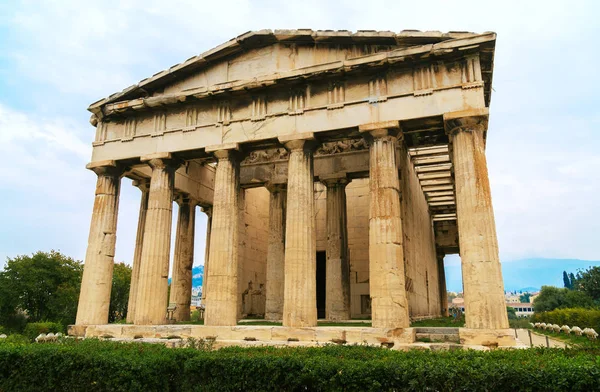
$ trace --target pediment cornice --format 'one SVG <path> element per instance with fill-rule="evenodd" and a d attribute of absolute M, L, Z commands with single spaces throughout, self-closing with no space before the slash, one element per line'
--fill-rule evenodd
<path fill-rule="evenodd" d="M 464 33 L 412 32 L 396 34 L 389 32 L 315 32 L 311 30 L 276 30 L 276 32 L 264 31 L 248 33 L 226 43 L 212 50 L 142 81 L 138 84 L 91 105 L 88 109 L 98 117 L 102 118 L 123 112 L 145 110 L 208 98 L 228 93 L 258 89 L 277 84 L 293 83 L 299 80 L 307 80 L 327 75 L 348 74 L 378 67 L 436 61 L 446 58 L 461 56 L 471 51 L 478 51 L 484 46 L 488 54 L 482 61 L 490 62 L 485 68 L 492 69 L 493 53 L 496 36 L 495 32 L 482 34 Z M 200 63 L 212 60 L 211 56 L 224 53 L 231 54 L 234 48 L 246 42 L 246 47 L 254 41 L 253 45 L 267 45 L 277 41 L 298 42 L 302 37 L 310 42 L 335 42 L 342 39 L 365 42 L 383 42 L 393 39 L 395 43 L 402 42 L 406 45 L 424 40 L 438 39 L 438 43 L 430 43 L 405 47 L 344 60 L 336 61 L 259 76 L 251 79 L 234 81 L 188 89 L 177 93 L 145 97 L 139 97 L 140 92 L 147 88 L 152 81 L 163 79 L 173 82 L 177 77 L 177 73 L 184 69 L 197 70 Z M 487 91 L 492 83 L 484 83 Z M 485 91 L 488 98 L 491 92 Z M 488 77 L 491 81 L 491 70 Z M 197 65 L 194 69 L 192 63 Z"/>

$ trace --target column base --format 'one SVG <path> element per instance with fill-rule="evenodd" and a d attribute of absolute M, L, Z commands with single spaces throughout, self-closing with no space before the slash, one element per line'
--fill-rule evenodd
<path fill-rule="evenodd" d="M 481 329 L 459 328 L 459 333 L 460 343 L 463 345 L 485 346 L 490 348 L 503 347 L 513 347 L 517 345 L 513 329 Z"/>

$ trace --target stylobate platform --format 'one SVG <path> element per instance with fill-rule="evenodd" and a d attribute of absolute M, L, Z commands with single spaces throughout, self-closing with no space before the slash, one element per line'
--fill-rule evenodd
<path fill-rule="evenodd" d="M 109 324 L 107 325 L 74 325 L 69 327 L 69 335 L 84 338 L 105 338 L 119 340 L 154 339 L 180 339 L 184 340 L 190 338 L 206 340 L 213 342 L 215 348 L 232 345 L 308 345 L 333 344 L 361 344 L 391 348 L 415 343 L 416 337 L 416 328 L 398 328 L 394 329 L 365 327 L 342 326 L 336 327 L 308 327 L 298 328 L 278 326 L 212 326 L 181 324 L 175 325 L 147 325 Z M 500 347 L 506 347 L 515 346 L 515 340 L 511 330 L 478 330 L 463 328 L 459 328 L 460 343 L 467 346 Z"/>

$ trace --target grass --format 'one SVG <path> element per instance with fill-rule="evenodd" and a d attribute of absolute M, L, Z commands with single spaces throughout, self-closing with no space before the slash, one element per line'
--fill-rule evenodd
<path fill-rule="evenodd" d="M 516 319 L 509 319 L 509 324 L 510 328 L 512 328 L 531 329 L 530 320 L 529 318 L 520 318 Z"/>
<path fill-rule="evenodd" d="M 204 320 L 202 319 L 198 320 L 191 321 L 184 321 L 176 322 L 176 324 L 193 325 L 204 325 Z"/>
<path fill-rule="evenodd" d="M 557 333 L 551 331 L 540 329 L 532 329 L 532 331 L 538 334 L 545 335 L 559 341 L 564 342 L 573 346 L 580 347 L 585 347 L 600 348 L 600 340 L 591 340 L 584 336 L 578 336 L 573 334 Z"/>
<path fill-rule="evenodd" d="M 371 327 L 372 325 L 370 321 L 358 322 L 339 322 L 319 321 L 316 326 L 325 327 Z M 254 321 L 239 322 L 238 325 L 245 326 L 243 325 L 256 326 L 282 326 L 282 322 L 277 322 L 262 320 L 252 320 Z"/>
<path fill-rule="evenodd" d="M 254 321 L 238 322 L 239 327 L 240 326 L 282 326 L 281 322 L 270 321 L 264 320 L 256 320 Z"/>
<path fill-rule="evenodd" d="M 415 321 L 411 323 L 411 327 L 452 327 L 456 328 L 460 327 L 464 327 L 464 319 L 460 319 L 456 320 L 452 316 L 448 317 L 444 317 Z"/>

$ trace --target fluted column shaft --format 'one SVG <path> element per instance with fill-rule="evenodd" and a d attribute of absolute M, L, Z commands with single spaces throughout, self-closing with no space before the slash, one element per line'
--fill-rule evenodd
<path fill-rule="evenodd" d="M 350 267 L 348 255 L 346 202 L 345 188 L 348 182 L 347 178 L 324 179 L 323 181 L 327 187 L 327 208 L 326 217 L 327 237 L 326 260 L 326 319 L 331 320 L 350 320 Z"/>
<path fill-rule="evenodd" d="M 147 162 L 152 168 L 152 172 L 143 243 L 134 323 L 138 325 L 154 324 L 165 324 L 168 296 L 168 278 L 170 255 L 173 190 L 176 166 L 172 160 L 153 158 Z"/>
<path fill-rule="evenodd" d="M 196 202 L 185 195 L 181 195 L 176 198 L 179 208 L 173 266 L 170 296 L 169 303 L 177 304 L 173 316 L 176 321 L 190 321 L 190 313 L 192 286 L 192 271 L 194 259 L 195 214 L 196 206 Z"/>
<path fill-rule="evenodd" d="M 226 326 L 232 326 L 237 324 L 238 295 L 238 205 L 239 183 L 239 163 L 232 150 L 219 150 L 214 153 L 218 160 L 215 177 L 213 214 L 212 221 L 210 247 L 208 277 L 209 284 L 206 291 L 205 325 Z"/>
<path fill-rule="evenodd" d="M 466 316 L 466 328 L 497 329 L 509 328 L 501 269 L 485 152 L 483 125 L 474 120 L 464 119 L 459 126 L 451 130 L 452 155 L 455 178 L 457 214 Z"/>
<path fill-rule="evenodd" d="M 289 327 L 303 327 L 316 326 L 317 320 L 316 295 L 316 239 L 315 235 L 313 154 L 306 140 L 294 140 L 286 143 L 286 147 L 290 152 L 288 166 L 288 185 L 286 209 L 285 266 L 283 325 Z"/>
<path fill-rule="evenodd" d="M 369 223 L 369 263 L 370 293 L 372 301 L 372 326 L 379 328 L 402 328 L 410 325 L 408 304 L 405 283 L 405 272 L 401 215 L 400 194 L 396 149 L 398 138 L 392 135 L 385 129 L 370 131 L 372 138 L 370 149 L 370 200 Z"/>
<path fill-rule="evenodd" d="M 212 222 L 212 207 L 203 207 L 202 210 L 207 216 L 206 234 L 205 247 L 205 260 L 203 272 L 202 294 L 201 298 L 203 306 L 205 305 L 206 299 L 206 294 L 207 288 L 209 263 L 210 247 L 210 242 Z"/>
<path fill-rule="evenodd" d="M 141 198 L 135 247 L 129 295 L 128 303 L 127 320 L 128 323 L 132 323 L 135 317 L 136 304 L 137 298 L 137 290 L 139 282 L 139 278 L 143 241 L 146 217 L 148 205 L 149 189 L 149 180 L 142 180 L 134 181 L 134 186 L 137 186 L 141 191 Z"/>
<path fill-rule="evenodd" d="M 108 319 L 114 261 L 121 172 L 113 161 L 105 166 L 94 166 L 88 165 L 98 176 L 96 187 L 94 203 L 84 267 L 76 321 L 76 325 L 85 325 L 104 324 L 108 323 Z"/>
<path fill-rule="evenodd" d="M 440 299 L 440 306 L 441 316 L 445 317 L 449 315 L 448 310 L 448 298 L 447 293 L 445 272 L 444 265 L 444 253 L 440 253 L 439 250 L 437 254 L 438 272 L 438 283 Z"/>
<path fill-rule="evenodd" d="M 269 223 L 269 238 L 267 254 L 266 279 L 266 296 L 265 319 L 270 320 L 282 320 L 283 316 L 284 292 L 284 279 L 285 275 L 284 271 L 285 249 L 285 203 L 286 195 L 285 186 L 279 185 L 272 185 L 268 187 L 270 194 Z"/>

